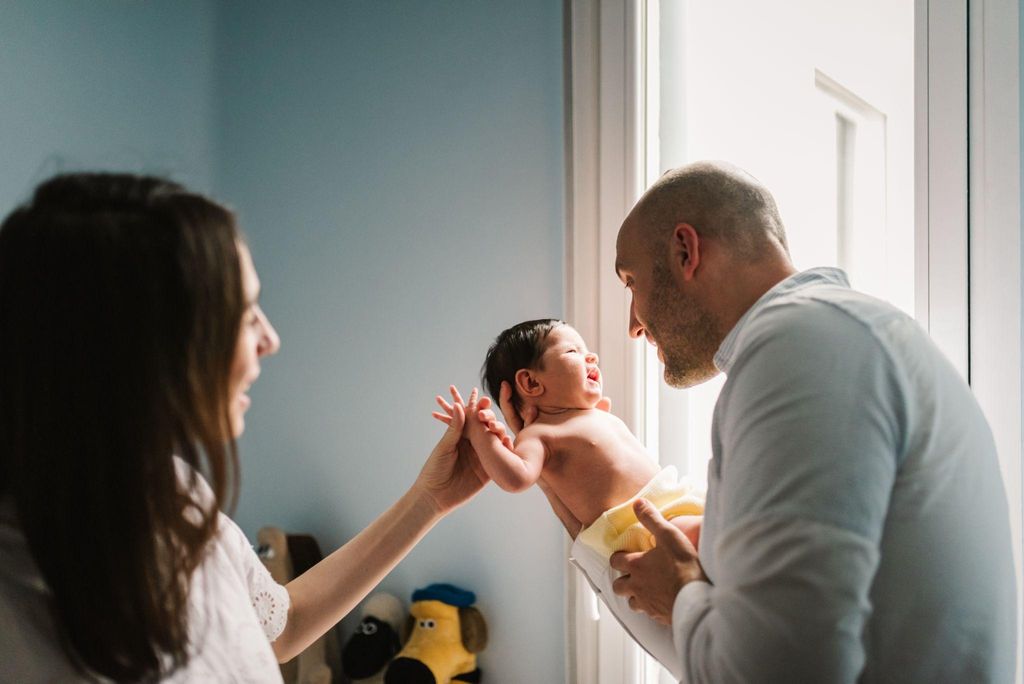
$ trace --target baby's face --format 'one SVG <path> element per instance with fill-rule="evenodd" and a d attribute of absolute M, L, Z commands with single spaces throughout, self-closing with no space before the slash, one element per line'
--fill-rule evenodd
<path fill-rule="evenodd" d="M 540 400 L 540 404 L 571 408 L 593 408 L 602 397 L 602 378 L 598 363 L 598 356 L 588 350 L 580 334 L 571 326 L 561 325 L 551 331 L 546 340 L 546 347 L 541 358 L 540 370 L 534 371 L 546 390 Z"/>

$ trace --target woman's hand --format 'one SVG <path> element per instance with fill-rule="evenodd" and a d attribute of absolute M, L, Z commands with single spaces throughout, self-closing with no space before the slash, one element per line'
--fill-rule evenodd
<path fill-rule="evenodd" d="M 428 458 L 414 484 L 405 494 L 355 537 L 287 585 L 291 603 L 285 630 L 271 646 L 281 663 L 291 659 L 342 619 L 398 564 L 442 516 L 468 500 L 480 490 L 489 479 L 463 432 L 466 421 L 465 407 L 456 389 L 451 387 L 454 406 L 440 400 L 447 413 L 441 419 L 449 426 Z"/>
<path fill-rule="evenodd" d="M 465 405 L 457 389 L 451 385 L 453 404 L 448 404 L 441 396 L 436 397 L 446 414 L 435 412 L 434 416 L 449 426 L 429 456 L 414 485 L 422 491 L 433 502 L 438 513 L 445 514 L 472 498 L 489 480 L 470 442 L 463 435 L 466 419 Z M 473 389 L 470 399 L 472 404 L 476 403 L 477 390 Z"/>

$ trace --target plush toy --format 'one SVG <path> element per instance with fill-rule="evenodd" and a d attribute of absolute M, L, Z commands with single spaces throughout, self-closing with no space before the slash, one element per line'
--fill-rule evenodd
<path fill-rule="evenodd" d="M 408 641 L 386 670 L 384 680 L 386 684 L 423 684 L 476 683 L 481 681 L 481 672 L 478 668 L 476 654 L 485 648 L 487 641 L 487 626 L 480 611 L 474 607 L 475 597 L 473 593 L 448 584 L 433 584 L 413 592 L 410 619 L 412 627 Z"/>
<path fill-rule="evenodd" d="M 258 544 L 257 553 L 276 582 L 285 584 L 323 559 L 317 540 L 308 535 L 290 535 L 275 527 L 264 527 L 259 530 L 257 536 Z M 340 662 L 336 632 L 332 629 L 311 644 L 295 658 L 280 665 L 282 677 L 286 684 L 330 684 L 334 673 L 340 672 Z"/>
<path fill-rule="evenodd" d="M 405 617 L 405 610 L 402 601 L 393 595 L 381 592 L 370 596 L 364 603 L 361 610 L 361 622 L 344 646 L 342 653 L 342 670 L 351 679 L 353 684 L 382 684 L 385 668 L 401 647 L 402 630 Z"/>

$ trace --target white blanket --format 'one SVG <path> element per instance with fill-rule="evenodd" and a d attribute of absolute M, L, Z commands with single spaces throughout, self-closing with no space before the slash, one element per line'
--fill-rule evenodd
<path fill-rule="evenodd" d="M 572 545 L 570 553 L 570 562 L 580 569 L 597 595 L 607 606 L 628 634 L 649 654 L 671 673 L 678 681 L 682 676 L 681 662 L 674 645 L 672 632 L 670 627 L 657 623 L 642 613 L 637 613 L 630 609 L 627 599 L 614 593 L 611 583 L 621 574 L 609 567 L 607 559 L 592 548 L 584 544 L 577 538 Z"/>

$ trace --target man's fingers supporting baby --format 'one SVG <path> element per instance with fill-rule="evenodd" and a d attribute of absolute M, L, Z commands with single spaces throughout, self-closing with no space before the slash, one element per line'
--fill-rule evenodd
<path fill-rule="evenodd" d="M 696 550 L 691 542 L 678 528 L 667 521 L 660 512 L 650 501 L 641 498 L 636 500 L 633 505 L 634 511 L 639 521 L 654 537 L 656 544 L 662 545 L 687 555 L 696 555 Z"/>

